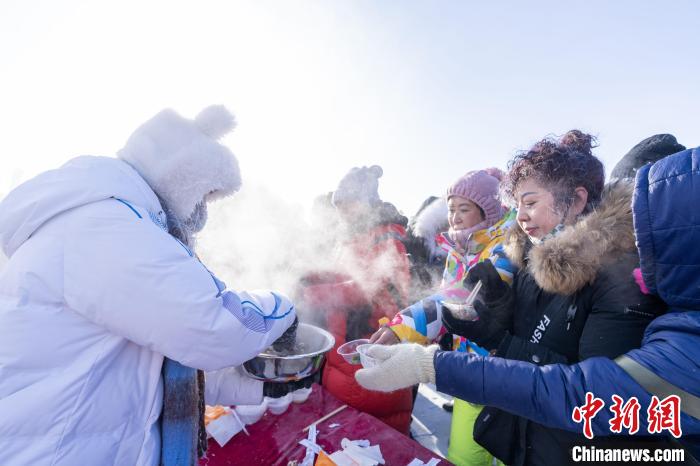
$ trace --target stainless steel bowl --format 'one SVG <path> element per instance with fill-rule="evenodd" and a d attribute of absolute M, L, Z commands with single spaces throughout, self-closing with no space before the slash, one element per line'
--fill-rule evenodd
<path fill-rule="evenodd" d="M 297 341 L 304 345 L 305 353 L 282 356 L 266 353 L 261 353 L 256 357 L 244 363 L 243 367 L 249 376 L 259 380 L 271 382 L 285 382 L 297 380 L 310 376 L 319 370 L 323 362 L 326 352 L 333 348 L 335 341 L 334 337 L 327 331 L 312 325 L 300 323 L 297 330 Z"/>

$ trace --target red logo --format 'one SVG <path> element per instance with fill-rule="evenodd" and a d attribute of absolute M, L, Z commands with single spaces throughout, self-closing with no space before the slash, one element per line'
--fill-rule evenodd
<path fill-rule="evenodd" d="M 590 392 L 586 392 L 586 402 L 583 406 L 574 408 L 572 415 L 572 420 L 577 423 L 584 422 L 583 430 L 584 436 L 591 440 L 594 437 L 592 432 L 591 421 L 599 411 L 603 408 L 605 404 L 602 399 L 597 398 Z"/>
<path fill-rule="evenodd" d="M 647 412 L 649 426 L 648 431 L 650 434 L 662 432 L 664 430 L 668 430 L 674 437 L 679 438 L 682 433 L 680 423 L 680 397 L 676 395 L 670 395 L 660 401 L 657 396 L 652 396 L 651 402 Z"/>
<path fill-rule="evenodd" d="M 641 406 L 636 397 L 631 397 L 623 406 L 623 399 L 617 395 L 613 395 L 612 399 L 614 403 L 610 408 L 614 415 L 614 416 L 609 422 L 611 432 L 616 433 L 621 433 L 623 427 L 627 429 L 630 435 L 637 433 L 639 429 L 639 413 Z"/>
<path fill-rule="evenodd" d="M 652 396 L 650 404 L 647 410 L 647 430 L 649 434 L 657 434 L 667 429 L 675 438 L 680 438 L 682 434 L 680 422 L 680 397 L 676 395 L 671 395 L 661 400 L 656 396 Z M 612 395 L 613 404 L 610 409 L 614 416 L 609 420 L 610 432 L 620 434 L 624 428 L 628 430 L 629 435 L 635 435 L 639 430 L 639 416 L 641 405 L 636 397 L 632 397 L 626 403 L 619 395 Z M 585 405 L 579 407 L 575 407 L 572 413 L 572 420 L 577 423 L 583 422 L 583 435 L 590 440 L 594 437 L 592 430 L 592 420 L 605 405 L 603 400 L 594 396 L 591 392 L 587 392 Z"/>

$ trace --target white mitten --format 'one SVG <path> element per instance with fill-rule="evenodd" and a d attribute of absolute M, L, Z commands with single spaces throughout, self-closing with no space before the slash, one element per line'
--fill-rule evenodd
<path fill-rule="evenodd" d="M 355 377 L 358 383 L 369 390 L 389 392 L 421 383 L 435 383 L 435 371 L 433 363 L 433 357 L 439 346 L 435 345 L 427 347 L 412 343 L 387 346 L 381 345 L 375 345 L 367 350 L 367 355 L 382 362 L 376 366 L 369 368 L 362 369 L 356 372 Z"/>

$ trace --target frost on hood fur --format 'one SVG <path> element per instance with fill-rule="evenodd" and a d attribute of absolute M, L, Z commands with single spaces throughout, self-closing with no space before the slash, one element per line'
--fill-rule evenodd
<path fill-rule="evenodd" d="M 448 211 L 446 199 L 443 197 L 438 197 L 423 207 L 410 222 L 409 227 L 414 237 L 419 238 L 430 253 L 430 257 L 438 257 L 445 256 L 444 252 L 437 244 L 435 240 L 435 236 L 449 228 L 447 220 Z"/>
<path fill-rule="evenodd" d="M 528 237 L 516 223 L 506 235 L 505 252 L 513 264 L 520 268 L 524 267 L 527 256 L 527 269 L 533 276 L 537 284 L 545 291 L 569 296 L 594 281 L 602 265 L 608 260 L 614 260 L 622 254 L 636 251 L 631 205 L 633 186 L 631 182 L 620 180 L 607 185 L 603 193 L 601 202 L 594 211 L 584 216 L 575 224 L 567 227 L 556 236 L 538 245 L 532 245 Z"/>
<path fill-rule="evenodd" d="M 164 202 L 182 222 L 193 214 L 198 203 L 224 197 L 237 191 L 242 184 L 237 160 L 230 150 L 217 141 L 236 126 L 234 118 L 223 105 L 206 107 L 194 120 L 185 119 L 170 109 L 163 110 L 139 127 L 129 138 L 124 148 L 117 153 L 118 157 L 132 165 Z"/>

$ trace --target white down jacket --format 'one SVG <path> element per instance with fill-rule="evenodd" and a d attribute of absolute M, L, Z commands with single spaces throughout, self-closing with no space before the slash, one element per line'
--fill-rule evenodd
<path fill-rule="evenodd" d="M 46 172 L 16 188 L 0 204 L 0 245 L 9 259 L 0 273 L 0 464 L 14 465 L 157 465 L 160 452 L 159 418 L 162 402 L 162 363 L 165 356 L 195 368 L 211 371 L 240 365 L 267 347 L 285 331 L 294 319 L 293 308 L 287 299 L 268 292 L 249 293 L 221 290 L 208 270 L 180 243 L 163 229 L 164 215 L 156 195 L 134 169 L 120 160 L 104 157 L 78 157 L 57 170 Z M 240 375 L 239 371 L 223 369 L 213 374 L 207 397 L 210 404 L 219 395 L 226 403 L 259 401 L 262 395 L 261 383 Z"/>

